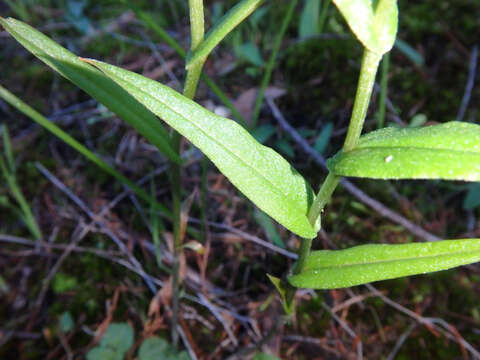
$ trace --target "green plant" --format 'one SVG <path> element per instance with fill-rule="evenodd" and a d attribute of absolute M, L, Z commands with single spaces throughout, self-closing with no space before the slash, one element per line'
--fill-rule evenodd
<path fill-rule="evenodd" d="M 0 172 L 3 176 L 13 198 L 17 202 L 18 207 L 9 203 L 8 198 L 0 199 L 0 204 L 13 210 L 25 224 L 33 237 L 38 240 L 42 240 L 42 234 L 37 222 L 36 221 L 33 213 L 18 183 L 16 176 L 16 167 L 7 126 L 3 124 L 2 128 L 3 136 L 3 148 L 4 156 L 0 153 Z"/>
<path fill-rule="evenodd" d="M 134 332 L 131 326 L 127 323 L 111 323 L 102 337 L 99 344 L 88 352 L 86 356 L 87 360 L 121 360 L 125 358 L 126 353 L 130 350 L 134 343 Z M 179 352 L 172 346 L 163 339 L 159 337 L 153 336 L 142 341 L 137 354 L 139 360 L 152 360 L 156 359 L 175 360 L 188 360 L 189 356 L 185 351 Z"/>
<path fill-rule="evenodd" d="M 174 242 L 177 258 L 181 250 L 180 209 L 181 198 L 180 177 L 181 165 L 179 147 L 181 134 L 201 150 L 238 189 L 264 212 L 291 231 L 303 238 L 298 260 L 286 282 L 272 277 L 272 281 L 281 292 L 286 311 L 291 312 L 295 287 L 306 287 L 322 289 L 344 287 L 391 278 L 441 270 L 480 260 L 479 239 L 461 240 L 446 240 L 442 242 L 401 245 L 367 245 L 339 251 L 319 251 L 310 253 L 312 241 L 320 228 L 320 215 L 343 175 L 381 179 L 434 179 L 480 181 L 480 125 L 452 122 L 429 127 L 402 129 L 391 128 L 381 129 L 360 138 L 380 60 L 393 47 L 397 31 L 398 13 L 396 0 L 341 0 L 333 1 L 364 48 L 364 52 L 351 120 L 342 150 L 329 161 L 329 174 L 316 195 L 306 180 L 282 157 L 273 150 L 262 145 L 244 128 L 235 122 L 212 113 L 193 101 L 204 63 L 215 46 L 244 19 L 263 3 L 259 0 L 244 0 L 227 13 L 205 37 L 202 0 L 189 0 L 192 42 L 186 65 L 187 72 L 183 95 L 157 82 L 121 68 L 96 60 L 78 58 L 26 24 L 13 19 L 1 19 L 2 26 L 31 52 L 54 69 L 104 103 L 137 129 L 174 162 L 172 181 Z M 174 315 L 179 302 L 175 297 L 179 286 L 177 262 L 174 266 Z M 153 114 L 157 115 L 175 131 L 170 139 Z M 141 104 L 150 111 L 135 111 Z"/>

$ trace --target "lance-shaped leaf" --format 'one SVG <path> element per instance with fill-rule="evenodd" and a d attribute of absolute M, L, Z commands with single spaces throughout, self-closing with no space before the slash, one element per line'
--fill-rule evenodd
<path fill-rule="evenodd" d="M 434 179 L 480 181 L 480 125 L 453 121 L 439 125 L 417 128 L 400 129 L 396 128 L 386 128 L 373 132 L 361 137 L 357 147 L 349 152 L 340 152 L 327 162 L 329 169 L 337 175 L 383 179 Z"/>
<path fill-rule="evenodd" d="M 214 48 L 237 26 L 247 17 L 257 9 L 265 0 L 242 0 L 225 14 L 215 26 L 207 33 L 203 42 L 187 60 L 186 68 L 189 69 L 196 64 L 205 60 Z"/>
<path fill-rule="evenodd" d="M 313 238 L 317 232 L 310 224 L 307 217 L 309 207 L 314 197 L 312 189 L 306 181 L 286 160 L 273 150 L 260 144 L 242 127 L 233 121 L 219 116 L 205 109 L 193 101 L 164 85 L 135 73 L 96 60 L 86 60 L 95 65 L 159 117 L 198 147 L 240 191 L 262 210 L 294 233 L 306 238 Z"/>
<path fill-rule="evenodd" d="M 378 244 L 361 245 L 344 250 L 332 251 L 325 250 L 312 252 L 306 261 L 303 273 L 288 277 L 289 282 L 296 287 L 319 289 L 328 289 L 348 287 L 376 281 L 432 272 L 449 269 L 458 266 L 480 261 L 480 239 L 464 239 L 460 240 L 448 240 L 426 243 L 415 243 L 394 245 Z"/>
<path fill-rule="evenodd" d="M 397 0 L 386 0 L 372 1 L 376 4 L 375 8 L 371 0 L 332 0 L 342 14 L 351 30 L 362 44 L 369 50 L 378 54 L 382 55 L 391 49 L 395 40 L 398 24 L 398 15 Z"/>
<path fill-rule="evenodd" d="M 398 13 L 397 0 L 379 0 L 377 6 L 374 11 L 373 28 L 373 32 L 376 43 L 376 49 L 371 51 L 383 54 L 391 50 L 395 42 L 398 25 Z"/>
<path fill-rule="evenodd" d="M 124 90 L 98 70 L 86 63 L 79 60 L 78 57 L 35 29 L 20 21 L 10 18 L 6 19 L 0 18 L 0 23 L 13 37 L 35 56 L 82 89 L 124 120 L 146 138 L 166 156 L 171 160 L 177 163 L 181 163 L 181 159 L 171 146 L 168 134 L 158 119 L 142 105 Z"/>

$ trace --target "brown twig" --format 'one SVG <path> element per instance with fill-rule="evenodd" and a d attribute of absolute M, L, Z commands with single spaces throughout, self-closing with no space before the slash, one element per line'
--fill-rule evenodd
<path fill-rule="evenodd" d="M 469 67 L 468 78 L 466 85 L 465 90 L 459 110 L 457 116 L 457 121 L 462 121 L 469 104 L 475 80 L 476 71 L 478 62 L 478 45 L 474 45 L 470 57 Z"/>

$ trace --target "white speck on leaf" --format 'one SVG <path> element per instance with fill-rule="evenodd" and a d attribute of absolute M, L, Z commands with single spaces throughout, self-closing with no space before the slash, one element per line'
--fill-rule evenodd
<path fill-rule="evenodd" d="M 388 163 L 392 161 L 393 159 L 393 155 L 390 155 L 385 158 L 385 162 Z"/>

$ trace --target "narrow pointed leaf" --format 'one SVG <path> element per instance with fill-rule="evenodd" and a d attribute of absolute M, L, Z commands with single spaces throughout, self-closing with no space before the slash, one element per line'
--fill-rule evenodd
<path fill-rule="evenodd" d="M 363 45 L 365 47 L 371 50 L 376 48 L 376 43 L 372 29 L 374 21 L 374 12 L 370 0 L 332 0 L 346 21 L 351 30 L 357 38 Z"/>
<path fill-rule="evenodd" d="M 398 24 L 398 13 L 397 0 L 380 0 L 376 8 L 373 23 L 373 32 L 376 42 L 376 47 L 375 51 L 381 54 L 383 54 L 391 50 L 394 44 L 397 32 Z"/>
<path fill-rule="evenodd" d="M 337 175 L 383 179 L 440 179 L 451 180 L 480 181 L 480 125 L 453 121 L 448 123 L 428 127 L 403 129 L 395 128 L 386 128 L 373 132 L 361 137 L 358 145 L 354 150 L 347 152 L 340 152 L 328 161 L 329 169 Z"/>
<path fill-rule="evenodd" d="M 373 6 L 371 0 L 333 0 L 337 7 L 344 17 L 353 33 L 364 46 L 371 51 L 381 55 L 389 51 L 393 46 L 396 36 L 398 24 L 398 15 L 397 0 L 379 0 L 375 8 Z"/>
<path fill-rule="evenodd" d="M 361 245 L 344 250 L 332 251 L 325 250 L 312 252 L 308 258 L 303 272 L 288 278 L 289 282 L 294 286 L 303 288 L 328 289 L 348 287 L 376 281 L 432 272 L 449 269 L 458 266 L 480 261 L 480 239 L 463 239 L 461 240 L 448 240 L 426 243 L 415 243 L 394 245 L 380 244 Z"/>
<path fill-rule="evenodd" d="M 196 64 L 205 60 L 214 48 L 236 27 L 246 18 L 258 8 L 265 0 L 242 0 L 224 15 L 220 20 L 206 35 L 204 40 L 187 61 L 186 69 L 189 69 Z"/>
<path fill-rule="evenodd" d="M 40 125 L 74 149 L 88 160 L 95 164 L 100 168 L 127 186 L 141 198 L 150 203 L 155 210 L 159 210 L 165 214 L 168 218 L 171 218 L 171 213 L 166 207 L 156 201 L 154 196 L 148 195 L 145 191 L 116 170 L 95 154 L 86 147 L 73 138 L 59 127 L 32 108 L 6 89 L 0 85 L 0 98 L 4 100 L 8 103 L 27 116 L 33 121 Z"/>
<path fill-rule="evenodd" d="M 260 144 L 242 127 L 233 121 L 219 116 L 211 112 L 166 86 L 137 74 L 99 61 L 87 60 L 103 71 L 155 114 L 166 122 L 206 154 L 219 169 L 239 190 L 262 210 L 291 231 L 303 237 L 312 238 L 317 234 L 307 219 L 308 210 L 314 196 L 312 189 L 306 181 L 286 160 L 273 150 Z"/>
<path fill-rule="evenodd" d="M 7 19 L 0 18 L 1 25 L 20 43 L 35 56 L 82 89 L 124 120 L 146 138 L 166 156 L 171 160 L 177 163 L 181 163 L 181 159 L 171 146 L 168 134 L 159 120 L 142 105 L 114 82 L 90 65 L 79 60 L 77 56 L 67 50 L 37 30 L 22 22 L 11 18 Z"/>

